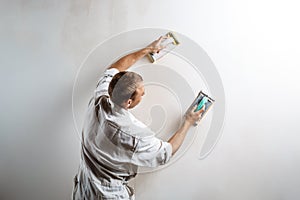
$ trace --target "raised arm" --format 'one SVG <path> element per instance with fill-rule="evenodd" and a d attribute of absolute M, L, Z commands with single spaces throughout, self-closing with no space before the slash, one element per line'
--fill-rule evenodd
<path fill-rule="evenodd" d="M 127 55 L 121 58 L 111 65 L 109 68 L 115 68 L 119 70 L 120 71 L 125 71 L 137 61 L 149 53 L 154 53 L 158 52 L 162 49 L 164 48 L 164 47 L 160 45 L 162 40 L 166 38 L 162 36 L 163 37 L 161 37 L 150 44 L 146 47 L 137 51 Z"/>

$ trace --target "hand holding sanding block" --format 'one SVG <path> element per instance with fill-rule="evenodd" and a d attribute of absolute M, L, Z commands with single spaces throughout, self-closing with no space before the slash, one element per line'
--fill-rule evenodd
<path fill-rule="evenodd" d="M 178 45 L 179 45 L 179 41 L 176 38 L 174 34 L 175 33 L 170 32 L 165 35 L 166 38 L 163 40 L 162 41 L 160 45 L 164 47 L 165 48 L 158 52 L 160 53 L 149 53 L 148 56 L 149 60 L 153 63 L 161 58 L 167 54 L 172 50 Z"/>
<path fill-rule="evenodd" d="M 198 123 L 206 114 L 212 106 L 215 100 L 210 97 L 206 94 L 203 92 L 201 90 L 191 105 L 186 112 L 186 114 L 192 110 L 195 106 L 197 106 L 194 112 L 196 112 L 202 109 L 203 106 L 205 106 L 204 111 L 201 115 L 200 119 L 196 124 L 195 122 L 194 126 L 198 125 Z"/>

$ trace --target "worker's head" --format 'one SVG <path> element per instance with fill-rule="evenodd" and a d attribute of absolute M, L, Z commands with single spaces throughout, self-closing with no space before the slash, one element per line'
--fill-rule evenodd
<path fill-rule="evenodd" d="M 109 85 L 109 87 L 108 91 L 112 102 L 126 109 L 129 109 L 135 107 L 141 100 L 145 92 L 144 91 L 143 79 L 142 78 L 139 74 L 133 72 L 123 71 L 118 73 L 112 78 L 112 79 Z"/>

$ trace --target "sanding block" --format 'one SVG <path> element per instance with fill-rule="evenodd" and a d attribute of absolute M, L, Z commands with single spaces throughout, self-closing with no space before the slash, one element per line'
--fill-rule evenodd
<path fill-rule="evenodd" d="M 194 100 L 193 102 L 186 112 L 186 114 L 192 110 L 196 105 L 196 109 L 193 111 L 196 112 L 202 109 L 203 106 L 205 106 L 203 113 L 201 115 L 200 120 L 196 123 L 194 125 L 195 127 L 206 114 L 212 106 L 215 101 L 215 100 L 210 97 L 202 91 L 200 91 L 197 96 Z"/>
<path fill-rule="evenodd" d="M 169 32 L 164 36 L 166 36 L 166 40 L 165 38 L 160 44 L 166 48 L 162 49 L 159 53 L 149 53 L 148 56 L 149 60 L 153 63 L 161 58 L 167 54 L 177 46 L 180 44 L 178 40 L 173 32 Z"/>

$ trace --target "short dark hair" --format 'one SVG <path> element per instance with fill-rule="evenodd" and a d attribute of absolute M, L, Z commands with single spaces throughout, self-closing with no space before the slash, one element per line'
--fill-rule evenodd
<path fill-rule="evenodd" d="M 138 88 L 138 84 L 143 81 L 142 76 L 134 72 L 124 71 L 117 73 L 112 79 L 109 85 L 108 92 L 112 101 L 116 104 L 120 106 L 123 103 L 129 99 L 134 99 L 136 95 L 136 89 Z"/>

